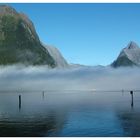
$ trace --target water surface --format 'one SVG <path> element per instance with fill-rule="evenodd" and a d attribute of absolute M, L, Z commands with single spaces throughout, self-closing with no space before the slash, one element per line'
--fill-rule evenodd
<path fill-rule="evenodd" d="M 42 137 L 55 136 L 61 137 L 64 136 L 71 137 L 69 136 L 80 137 L 91 137 L 98 136 L 102 137 L 119 136 L 140 136 L 140 92 L 134 92 L 134 102 L 132 107 L 131 100 L 131 96 L 129 92 L 104 92 L 82 91 L 48 91 L 42 92 L 38 91 L 34 92 L 0 92 L 0 136 L 22 136 L 20 137 L 29 136 L 38 136 Z M 19 105 L 19 95 L 21 95 L 21 102 Z"/>

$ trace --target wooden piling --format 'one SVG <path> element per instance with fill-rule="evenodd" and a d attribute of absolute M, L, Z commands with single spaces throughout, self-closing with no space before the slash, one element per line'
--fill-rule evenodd
<path fill-rule="evenodd" d="M 130 91 L 130 94 L 133 95 L 133 91 Z"/>
<path fill-rule="evenodd" d="M 19 95 L 19 111 L 21 108 L 21 95 Z"/>
<path fill-rule="evenodd" d="M 122 88 L 122 97 L 124 94 L 124 90 Z"/>
<path fill-rule="evenodd" d="M 44 100 L 44 90 L 42 93 L 42 97 Z"/>
<path fill-rule="evenodd" d="M 131 107 L 135 106 L 134 105 L 133 98 L 133 91 L 130 91 L 131 97 Z"/>

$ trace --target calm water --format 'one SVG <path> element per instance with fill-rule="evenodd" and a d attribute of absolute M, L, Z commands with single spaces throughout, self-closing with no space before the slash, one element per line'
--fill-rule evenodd
<path fill-rule="evenodd" d="M 22 93 L 14 92 L 8 93 L 0 92 L 0 136 L 45 136 L 43 137 L 52 136 L 78 136 L 82 137 L 95 136 L 131 136 L 140 136 L 140 92 L 134 92 L 134 103 L 132 107 L 131 102 L 131 96 L 129 92 L 108 92 L 70 91 L 61 92 L 61 91 L 47 91 L 43 93 L 39 92 L 28 92 Z M 21 94 L 21 104 L 19 104 L 19 94 Z"/>

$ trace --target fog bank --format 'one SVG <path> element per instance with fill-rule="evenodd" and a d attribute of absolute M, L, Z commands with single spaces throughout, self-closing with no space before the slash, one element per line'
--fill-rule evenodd
<path fill-rule="evenodd" d="M 3 66 L 0 67 L 0 90 L 123 90 L 121 89 L 128 90 L 134 89 L 136 90 L 140 89 L 139 82 L 140 84 L 140 68 L 119 68 L 115 69 L 108 67 L 83 67 L 71 69 L 49 69 L 46 67 L 31 67 L 13 66 L 1 67 Z"/>

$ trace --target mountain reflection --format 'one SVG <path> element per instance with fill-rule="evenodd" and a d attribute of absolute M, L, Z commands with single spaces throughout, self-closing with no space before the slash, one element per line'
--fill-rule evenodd
<path fill-rule="evenodd" d="M 135 112 L 135 110 L 129 110 L 127 111 L 120 111 L 117 115 L 119 119 L 121 125 L 124 132 L 124 136 L 125 136 L 132 137 L 130 136 L 136 137 L 140 136 L 140 112 Z"/>
<path fill-rule="evenodd" d="M 49 136 L 53 135 L 54 136 L 58 134 L 56 133 L 60 130 L 64 123 L 65 118 L 65 114 L 62 113 L 57 111 L 51 111 L 48 113 L 43 115 L 43 116 L 35 114 L 32 115 L 34 116 L 20 116 L 12 118 L 9 116 L 10 117 L 1 118 L 0 121 L 0 136 L 8 137 L 12 136 L 17 137 L 30 137 Z"/>

